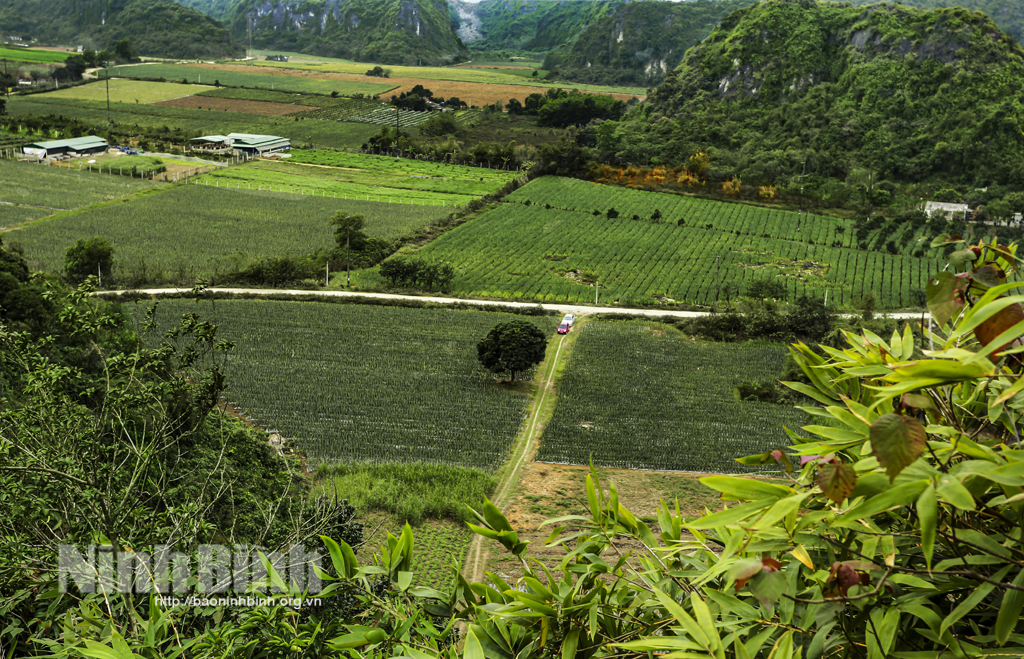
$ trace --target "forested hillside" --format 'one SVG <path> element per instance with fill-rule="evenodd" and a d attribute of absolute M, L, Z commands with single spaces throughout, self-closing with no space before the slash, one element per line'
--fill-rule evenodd
<path fill-rule="evenodd" d="M 471 12 L 480 27 L 481 37 L 472 43 L 473 48 L 486 49 L 510 49 L 530 51 L 564 50 L 592 23 L 612 13 L 616 7 L 622 4 L 622 0 L 485 0 L 475 3 L 451 0 L 451 4 L 463 12 Z"/>
<path fill-rule="evenodd" d="M 5 37 L 13 35 L 59 45 L 83 45 L 100 51 L 119 39 L 129 38 L 140 54 L 161 57 L 186 58 L 215 58 L 240 56 L 243 50 L 232 42 L 227 30 L 217 21 L 197 11 L 168 0 L 98 0 L 86 3 L 69 0 L 0 0 L 0 21 Z"/>
<path fill-rule="evenodd" d="M 617 7 L 614 12 L 599 19 L 580 34 L 558 66 L 562 77 L 577 81 L 610 84 L 657 84 L 664 80 L 665 74 L 679 64 L 686 50 L 705 37 L 724 15 L 750 4 L 750 0 L 701 0 L 677 3 L 659 0 L 626 3 Z"/>
<path fill-rule="evenodd" d="M 889 4 L 859 7 L 806 0 L 771 0 L 730 14 L 703 43 L 688 52 L 684 61 L 650 97 L 651 102 L 635 110 L 623 125 L 602 127 L 601 147 L 613 161 L 684 162 L 696 147 L 710 147 L 721 174 L 739 176 L 747 185 L 778 181 L 806 173 L 842 179 L 859 169 L 874 180 L 919 181 L 941 176 L 948 181 L 981 187 L 994 183 L 1020 182 L 1024 176 L 1019 154 L 1023 145 L 1024 49 L 981 13 L 959 9 L 924 10 Z"/>
<path fill-rule="evenodd" d="M 437 64 L 448 63 L 466 54 L 466 49 L 459 39 L 446 0 L 266 0 L 242 0 L 233 10 L 230 25 L 232 33 L 239 40 L 245 39 L 250 15 L 253 19 L 253 46 L 392 64 Z"/>

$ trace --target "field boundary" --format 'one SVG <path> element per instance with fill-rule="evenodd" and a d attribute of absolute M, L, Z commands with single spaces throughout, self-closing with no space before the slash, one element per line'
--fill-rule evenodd
<path fill-rule="evenodd" d="M 539 394 L 531 403 L 531 407 L 522 432 L 515 442 L 512 456 L 505 465 L 491 500 L 500 510 L 506 506 L 515 487 L 518 483 L 518 476 L 523 466 L 532 459 L 538 436 L 538 423 L 545 409 L 544 404 L 549 392 L 553 391 L 553 383 L 562 351 L 565 346 L 568 335 L 560 335 L 555 353 L 550 361 L 546 360 L 542 365 L 542 375 L 539 384 Z M 484 536 L 474 535 L 467 551 L 462 572 L 469 582 L 482 582 L 485 572 L 487 551 L 484 546 Z"/>

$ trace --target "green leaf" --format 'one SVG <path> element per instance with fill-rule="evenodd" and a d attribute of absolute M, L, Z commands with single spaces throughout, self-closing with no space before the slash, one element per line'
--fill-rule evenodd
<path fill-rule="evenodd" d="M 857 477 L 856 473 L 851 465 L 844 463 L 829 463 L 820 469 L 817 478 L 817 483 L 825 496 L 837 504 L 841 504 L 855 488 Z"/>
<path fill-rule="evenodd" d="M 475 633 L 472 630 L 467 634 L 463 658 L 466 659 L 486 659 L 482 646 Z"/>
<path fill-rule="evenodd" d="M 1020 590 L 1007 589 L 1004 594 L 995 625 L 995 636 L 1001 647 L 1004 645 L 1020 620 L 1022 609 L 1024 609 L 1024 591 Z M 1019 570 L 1012 583 L 1019 587 L 1024 587 L 1024 570 Z"/>
<path fill-rule="evenodd" d="M 922 549 L 928 569 L 931 570 L 933 552 L 937 525 L 938 510 L 935 487 L 930 483 L 917 500 L 917 510 L 921 526 L 921 539 Z"/>
<path fill-rule="evenodd" d="M 413 572 L 403 571 L 399 571 L 398 574 L 397 584 L 400 592 L 406 591 L 411 585 L 414 574 Z"/>
<path fill-rule="evenodd" d="M 943 474 L 939 476 L 936 487 L 936 492 L 940 500 L 944 501 L 961 510 L 971 511 L 976 508 L 975 502 L 972 496 L 966 487 L 955 477 L 948 474 Z"/>
<path fill-rule="evenodd" d="M 765 499 L 766 497 L 775 498 L 787 497 L 796 491 L 788 487 L 747 478 L 728 476 L 712 476 L 699 479 L 702 484 L 722 493 L 722 499 L 744 501 Z"/>
<path fill-rule="evenodd" d="M 980 602 L 984 600 L 995 587 L 993 583 L 984 582 L 978 584 L 958 605 L 943 621 L 940 627 L 939 636 L 942 636 L 948 629 L 965 615 L 975 609 Z M 1002 581 L 1005 576 L 1013 566 L 1007 565 L 992 576 L 991 580 L 997 582 Z"/>
<path fill-rule="evenodd" d="M 503 514 L 500 511 L 489 499 L 485 499 L 483 510 L 484 517 L 490 527 L 500 532 L 510 532 L 514 530 Z"/>
<path fill-rule="evenodd" d="M 840 517 L 836 519 L 835 524 L 847 523 L 871 516 L 894 507 L 906 505 L 915 500 L 930 484 L 929 480 L 923 479 L 888 488 L 855 506 Z"/>
<path fill-rule="evenodd" d="M 968 283 L 966 280 L 958 278 L 950 272 L 941 272 L 929 279 L 926 288 L 926 296 L 928 309 L 940 327 L 949 323 L 952 318 L 958 314 L 963 307 L 963 299 L 957 296 L 957 292 L 966 287 Z"/>
<path fill-rule="evenodd" d="M 565 637 L 563 641 L 561 655 L 563 659 L 574 659 L 581 631 L 578 627 L 570 631 Z"/>
<path fill-rule="evenodd" d="M 891 413 L 882 416 L 872 424 L 870 437 L 873 452 L 890 478 L 891 483 L 901 471 L 915 461 L 927 449 L 925 428 L 914 418 Z"/>

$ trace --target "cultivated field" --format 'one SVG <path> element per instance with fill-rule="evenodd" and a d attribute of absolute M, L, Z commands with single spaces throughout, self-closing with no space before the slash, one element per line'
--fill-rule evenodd
<path fill-rule="evenodd" d="M 0 46 L 0 58 L 2 58 L 16 62 L 45 63 L 61 63 L 74 53 L 40 49 L 18 48 Z"/>
<path fill-rule="evenodd" d="M 459 182 L 440 179 L 422 178 L 397 172 L 352 170 L 281 162 L 257 161 L 234 167 L 218 169 L 193 180 L 195 184 L 257 190 L 262 189 L 340 199 L 354 199 L 391 204 L 412 204 L 442 207 L 451 209 L 469 202 L 478 195 L 470 194 L 475 186 L 468 186 L 463 191 Z"/>
<path fill-rule="evenodd" d="M 913 290 L 923 288 L 929 276 L 943 267 L 941 260 L 828 246 L 849 239 L 841 221 L 797 214 L 722 202 L 692 200 L 674 195 L 598 187 L 583 182 L 543 180 L 531 183 L 509 197 L 513 200 L 446 234 L 420 251 L 425 258 L 451 262 L 459 272 L 452 286 L 452 294 L 543 301 L 593 302 L 598 282 L 601 301 L 625 306 L 675 300 L 680 303 L 705 304 L 742 295 L 749 280 L 773 277 L 786 283 L 791 298 L 803 294 L 823 297 L 827 291 L 832 304 L 846 304 L 873 290 L 884 308 L 895 308 L 916 305 Z M 544 199 L 567 205 L 578 204 L 585 210 L 569 211 L 541 205 Z M 612 199 L 620 216 L 613 219 L 597 211 Z M 664 219 L 669 212 L 685 221 L 682 226 Z M 660 221 L 650 221 L 656 210 L 664 215 Z"/>
<path fill-rule="evenodd" d="M 482 85 L 507 85 L 512 84 L 525 87 L 539 87 L 545 89 L 553 85 L 541 79 L 525 78 L 516 74 L 516 70 L 487 68 L 388 66 L 391 72 L 390 82 L 404 79 L 420 81 L 434 91 L 438 90 L 432 85 L 426 85 L 425 81 L 472 83 Z M 337 60 L 329 62 L 319 62 L 306 59 L 298 59 L 287 62 L 258 61 L 253 64 L 260 67 L 284 70 L 299 70 L 313 73 L 358 75 L 364 78 L 374 79 L 363 75 L 372 66 L 362 63 Z M 558 82 L 557 86 L 566 89 L 576 89 L 610 94 L 630 96 L 642 96 L 646 94 L 646 88 L 636 87 L 591 85 L 580 83 Z M 533 89 L 529 94 L 539 90 Z"/>
<path fill-rule="evenodd" d="M 62 168 L 0 160 L 0 202 L 44 210 L 44 216 L 60 210 L 69 210 L 100 202 L 125 197 L 160 185 L 150 182 Z M 39 216 L 37 212 L 28 212 L 26 219 Z M 0 221 L 2 225 L 7 221 Z"/>
<path fill-rule="evenodd" d="M 156 130 L 167 128 L 193 134 L 223 134 L 238 132 L 279 135 L 291 138 L 296 145 L 310 142 L 334 148 L 358 147 L 379 131 L 379 127 L 373 125 L 311 119 L 296 121 L 290 117 L 272 117 L 219 110 L 182 108 L 156 104 L 111 103 L 110 118 L 117 124 L 131 126 L 136 124 Z M 26 97 L 12 97 L 7 106 L 8 113 L 41 116 L 52 114 L 73 117 L 92 124 L 105 124 L 107 117 L 106 102 L 59 98 L 54 98 L 49 94 L 38 94 Z"/>
<path fill-rule="evenodd" d="M 235 112 L 271 116 L 283 116 L 294 113 L 309 110 L 307 106 L 288 103 L 269 102 L 213 97 L 202 95 L 192 95 L 165 101 L 159 104 L 167 106 L 192 109 Z"/>
<path fill-rule="evenodd" d="M 226 395 L 260 424 L 279 431 L 305 452 L 310 461 L 434 462 L 492 469 L 502 463 L 526 415 L 528 395 L 499 384 L 477 362 L 476 343 L 495 325 L 513 318 L 509 315 L 477 311 L 412 309 L 392 307 L 293 302 L 227 300 L 198 305 L 189 301 L 162 302 L 163 318 L 174 318 L 192 309 L 218 324 L 219 336 L 237 343 L 224 368 L 230 386 Z M 542 316 L 531 320 L 553 334 L 556 318 Z"/>
<path fill-rule="evenodd" d="M 342 105 L 353 102 L 353 99 L 341 97 L 336 98 L 326 95 L 307 94 L 259 89 L 251 89 L 220 87 L 202 92 L 201 96 L 206 97 L 257 101 L 269 103 L 290 104 L 300 105 L 309 108 L 331 107 L 337 105 Z"/>
<path fill-rule="evenodd" d="M 589 463 L 609 467 L 712 472 L 736 472 L 749 470 L 731 459 L 790 445 L 782 426 L 795 429 L 804 424 L 805 414 L 788 406 L 736 400 L 731 389 L 742 382 L 775 380 L 783 373 L 786 347 L 769 344 L 695 344 L 672 327 L 646 321 L 593 321 L 583 325 L 559 385 L 555 411 L 543 434 L 538 461 L 584 465 Z"/>
<path fill-rule="evenodd" d="M 115 249 L 115 281 L 189 283 L 200 277 L 215 281 L 219 275 L 246 267 L 250 260 L 266 256 L 302 256 L 336 245 L 329 219 L 338 209 L 366 216 L 366 232 L 372 237 L 397 237 L 427 224 L 448 211 L 436 207 L 404 206 L 308 197 L 279 193 L 229 190 L 199 185 L 179 185 L 161 192 L 129 199 L 125 202 L 96 207 L 40 222 L 6 234 L 10 241 L 20 241 L 32 268 L 56 272 L 62 268 L 66 249 L 81 237 L 102 236 L 111 241 Z M 128 182 L 132 180 L 96 174 L 82 174 L 109 181 Z"/>
<path fill-rule="evenodd" d="M 410 185 L 418 181 L 426 189 L 477 196 L 490 193 L 521 175 L 517 172 L 409 159 L 396 159 L 391 157 L 329 150 L 297 150 L 292 153 L 291 162 L 355 169 L 396 178 L 411 178 Z"/>
<path fill-rule="evenodd" d="M 210 88 L 202 85 L 151 82 L 129 79 L 121 79 L 111 78 L 109 82 L 109 94 L 111 103 L 142 104 L 156 103 L 199 93 Z M 44 94 L 46 98 L 97 101 L 105 102 L 107 97 L 107 82 L 106 80 L 48 92 Z"/>
<path fill-rule="evenodd" d="M 389 82 L 359 81 L 325 80 L 310 76 L 275 75 L 272 71 L 257 69 L 253 67 L 225 66 L 210 67 L 202 65 L 148 64 L 137 66 L 113 67 L 107 70 L 107 75 L 114 77 L 141 78 L 164 78 L 170 81 L 196 83 L 211 85 L 219 81 L 221 85 L 318 94 L 330 94 L 335 91 L 344 97 L 359 94 L 370 96 L 388 92 L 397 86 Z"/>

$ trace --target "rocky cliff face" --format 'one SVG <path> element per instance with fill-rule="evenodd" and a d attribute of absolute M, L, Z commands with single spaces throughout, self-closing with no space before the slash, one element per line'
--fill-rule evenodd
<path fill-rule="evenodd" d="M 234 8 L 231 29 L 237 39 L 244 40 L 250 19 L 252 23 L 254 45 L 374 62 L 400 64 L 437 64 L 450 62 L 466 55 L 465 48 L 456 33 L 447 2 L 443 0 L 243 0 Z"/>

